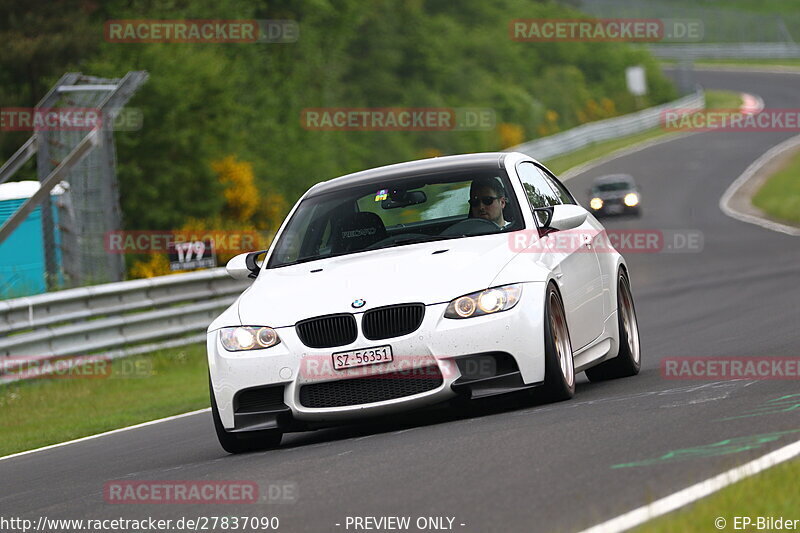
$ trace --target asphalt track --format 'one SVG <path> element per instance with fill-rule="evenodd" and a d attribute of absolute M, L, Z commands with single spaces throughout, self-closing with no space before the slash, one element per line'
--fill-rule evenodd
<path fill-rule="evenodd" d="M 796 401 L 763 410 L 767 402 L 798 392 L 797 381 L 680 381 L 663 379 L 658 362 L 670 356 L 796 356 L 800 331 L 800 240 L 729 218 L 721 212 L 717 204 L 725 189 L 753 160 L 792 133 L 706 132 L 670 141 L 609 162 L 567 182 L 581 200 L 592 177 L 603 173 L 629 172 L 642 184 L 644 213 L 642 219 L 607 221 L 609 228 L 701 231 L 702 252 L 627 253 L 642 334 L 643 370 L 638 377 L 591 385 L 581 375 L 574 400 L 551 405 L 521 404 L 513 400 L 476 406 L 473 410 L 415 414 L 372 423 L 286 436 L 280 450 L 229 457 L 217 446 L 208 412 L 193 416 L 0 462 L 0 515 L 33 518 L 178 518 L 182 516 L 279 516 L 282 531 L 345 531 L 346 516 L 387 516 L 454 517 L 454 530 L 468 532 L 511 531 L 576 531 L 608 519 L 700 481 L 799 439 L 800 431 L 800 409 L 789 409 Z M 108 480 L 251 480 L 259 483 L 290 482 L 298 489 L 295 503 L 235 505 L 115 505 L 104 502 L 103 487 Z M 797 108 L 800 75 L 757 73 L 701 72 L 697 80 L 707 88 L 738 90 L 762 96 L 767 108 Z M 706 446 L 739 437 L 728 446 Z"/>

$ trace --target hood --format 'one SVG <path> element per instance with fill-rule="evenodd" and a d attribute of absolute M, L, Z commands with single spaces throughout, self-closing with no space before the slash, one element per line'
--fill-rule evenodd
<path fill-rule="evenodd" d="M 461 295 L 486 288 L 515 254 L 509 245 L 509 234 L 496 234 L 400 246 L 392 248 L 357 253 L 290 266 L 262 270 L 254 283 L 240 298 L 238 305 L 239 316 L 242 324 L 277 327 L 290 326 L 302 319 L 334 313 L 361 312 L 380 306 L 402 303 L 421 302 L 427 304 L 447 302 Z M 366 300 L 366 305 L 355 310 L 351 305 L 355 299 Z"/>

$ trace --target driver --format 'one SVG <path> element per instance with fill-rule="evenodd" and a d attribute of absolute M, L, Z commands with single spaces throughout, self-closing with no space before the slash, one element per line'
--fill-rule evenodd
<path fill-rule="evenodd" d="M 478 178 L 473 181 L 470 188 L 470 196 L 469 200 L 470 212 L 470 217 L 475 218 L 481 218 L 495 223 L 498 227 L 503 228 L 511 224 L 504 219 L 503 211 L 507 202 L 507 198 L 503 187 L 501 183 L 497 178 Z"/>

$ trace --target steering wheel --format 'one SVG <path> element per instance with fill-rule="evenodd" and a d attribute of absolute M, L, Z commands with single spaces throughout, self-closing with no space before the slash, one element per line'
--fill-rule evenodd
<path fill-rule="evenodd" d="M 465 234 L 466 235 L 475 235 L 489 233 L 500 229 L 495 223 L 489 220 L 481 218 L 469 218 L 456 223 L 442 231 L 440 235 L 444 236 Z"/>

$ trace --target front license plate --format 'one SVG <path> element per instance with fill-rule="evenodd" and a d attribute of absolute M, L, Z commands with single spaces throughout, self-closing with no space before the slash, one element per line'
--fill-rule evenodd
<path fill-rule="evenodd" d="M 606 210 L 610 213 L 621 213 L 623 209 L 621 205 L 609 205 Z"/>
<path fill-rule="evenodd" d="M 332 354 L 334 369 L 339 370 L 355 367 L 390 362 L 394 359 L 390 345 L 363 349 L 337 353 Z"/>

